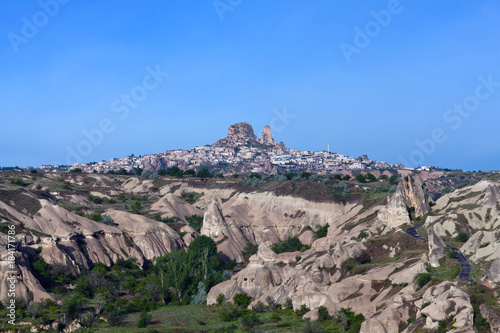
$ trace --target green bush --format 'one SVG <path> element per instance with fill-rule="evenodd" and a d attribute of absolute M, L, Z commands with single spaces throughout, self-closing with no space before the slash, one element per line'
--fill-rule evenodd
<path fill-rule="evenodd" d="M 117 225 L 111 217 L 111 216 L 104 214 L 102 217 L 100 222 L 107 225 L 113 226 L 117 226 Z"/>
<path fill-rule="evenodd" d="M 466 242 L 469 238 L 469 237 L 466 233 L 462 232 L 461 232 L 457 235 L 456 239 L 458 242 L 462 242 L 462 243 Z"/>
<path fill-rule="evenodd" d="M 279 242 L 274 244 L 271 248 L 276 254 L 287 252 L 304 251 L 310 248 L 310 246 L 304 245 L 303 245 L 297 237 L 292 237 L 287 240 Z"/>
<path fill-rule="evenodd" d="M 417 285 L 421 288 L 427 284 L 431 279 L 431 274 L 429 273 L 419 273 L 417 277 Z"/>
<path fill-rule="evenodd" d="M 369 236 L 368 232 L 366 230 L 362 230 L 359 234 L 358 236 L 358 240 L 365 239 L 363 238 L 368 238 Z"/>
<path fill-rule="evenodd" d="M 371 258 L 369 254 L 364 249 L 362 252 L 354 257 L 354 259 L 357 263 L 362 264 L 366 264 L 371 262 Z"/>
<path fill-rule="evenodd" d="M 221 294 L 218 295 L 216 299 L 217 304 L 220 305 L 224 304 L 224 303 L 226 299 L 225 295 L 221 293 Z"/>
<path fill-rule="evenodd" d="M 19 186 L 23 186 L 25 185 L 22 179 L 21 178 L 18 178 L 10 180 L 10 184 Z"/>
<path fill-rule="evenodd" d="M 316 239 L 317 239 L 321 238 L 326 237 L 329 226 L 328 222 L 327 224 L 319 228 L 316 233 Z"/>
<path fill-rule="evenodd" d="M 300 308 L 300 309 L 295 310 L 295 312 L 296 316 L 301 317 L 303 317 L 306 313 L 310 311 L 310 309 L 304 304 L 302 304 Z"/>
<path fill-rule="evenodd" d="M 245 294 L 244 292 L 242 293 L 238 293 L 234 295 L 233 300 L 235 304 L 243 308 L 247 308 L 251 301 L 251 297 L 248 296 L 246 292 Z"/>
<path fill-rule="evenodd" d="M 318 319 L 319 321 L 323 321 L 330 320 L 331 318 L 328 311 L 326 307 L 322 306 L 321 305 L 318 309 L 319 315 Z"/>
<path fill-rule="evenodd" d="M 242 326 L 247 329 L 253 329 L 254 327 L 262 325 L 263 323 L 258 316 L 254 313 L 250 313 L 250 314 L 244 316 L 241 320 Z"/>
<path fill-rule="evenodd" d="M 148 312 L 146 311 L 142 311 L 140 314 L 139 320 L 137 324 L 138 329 L 139 328 L 143 328 L 150 324 L 152 319 L 152 315 Z"/>

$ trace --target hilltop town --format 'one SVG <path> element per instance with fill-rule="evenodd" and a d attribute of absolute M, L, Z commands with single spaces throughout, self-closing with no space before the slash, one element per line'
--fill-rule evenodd
<path fill-rule="evenodd" d="M 85 172 L 96 172 L 103 173 L 113 171 L 125 170 L 129 172 L 139 168 L 141 169 L 155 171 L 176 166 L 183 170 L 207 167 L 216 173 L 229 174 L 251 172 L 258 172 L 272 174 L 299 172 L 311 172 L 319 174 L 330 174 L 345 170 L 368 169 L 397 169 L 403 167 L 399 165 L 390 165 L 386 162 L 370 160 L 366 155 L 356 158 L 328 151 L 310 151 L 287 148 L 283 142 L 277 143 L 273 139 L 270 126 L 266 126 L 262 132 L 261 137 L 257 138 L 251 125 L 246 122 L 242 122 L 229 126 L 227 137 L 218 141 L 211 145 L 200 146 L 185 150 L 168 150 L 163 153 L 140 156 L 128 156 L 121 158 L 115 158 L 108 161 L 85 163 L 75 163 L 72 168 L 78 168 Z M 41 166 L 42 170 L 51 171 L 54 166 Z"/>

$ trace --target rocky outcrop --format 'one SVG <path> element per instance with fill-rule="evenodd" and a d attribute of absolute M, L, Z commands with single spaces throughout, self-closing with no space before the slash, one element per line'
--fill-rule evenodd
<path fill-rule="evenodd" d="M 259 140 L 260 143 L 266 145 L 277 145 L 272 136 L 271 129 L 269 126 L 265 126 L 262 132 L 261 137 Z"/>
<path fill-rule="evenodd" d="M 424 215 L 429 211 L 430 207 L 427 200 L 420 175 L 407 173 L 399 184 L 394 194 L 390 197 L 386 206 L 380 210 L 377 216 L 378 222 L 375 226 L 375 228 L 386 226 L 388 230 L 398 227 L 405 224 L 410 224 L 410 210 L 414 210 L 414 216 L 417 217 Z"/>
<path fill-rule="evenodd" d="M 486 304 L 481 304 L 480 307 L 480 311 L 482 316 L 487 320 L 490 325 L 491 332 L 496 333 L 500 333 L 500 313 L 499 311 L 494 309 L 490 306 Z"/>
<path fill-rule="evenodd" d="M 242 122 L 229 126 L 228 131 L 227 137 L 219 140 L 212 145 L 213 146 L 237 147 L 237 146 L 255 143 L 259 141 L 258 140 L 254 133 L 254 131 L 251 125 L 245 122 Z"/>
<path fill-rule="evenodd" d="M 417 307 L 421 310 L 417 313 L 417 317 L 421 314 L 426 316 L 426 328 L 431 329 L 435 329 L 439 326 L 439 321 L 446 319 L 451 316 L 454 316 L 453 330 L 449 332 L 474 332 L 473 323 L 474 312 L 471 304 L 469 295 L 460 289 L 457 283 L 446 281 L 426 290 L 422 298 L 415 303 Z M 429 303 L 431 304 L 422 309 L 423 303 Z"/>
<path fill-rule="evenodd" d="M 245 246 L 249 241 L 245 236 L 240 227 L 233 222 L 226 220 L 221 210 L 219 197 L 215 194 L 213 194 L 208 201 L 203 221 L 203 225 L 201 229 L 201 234 L 211 238 L 218 243 L 219 258 L 224 261 L 233 260 L 239 262 L 243 262 L 243 256 L 241 252 Z"/>
<path fill-rule="evenodd" d="M 186 216 L 199 215 L 203 215 L 203 212 L 199 209 L 193 206 L 171 193 L 167 193 L 161 198 L 157 201 L 151 206 L 151 210 L 155 213 L 160 213 L 163 218 L 174 217 L 178 218 L 187 223 Z"/>
<path fill-rule="evenodd" d="M 0 256 L 0 299 L 4 304 L 8 304 L 9 295 L 9 291 L 11 284 L 15 284 L 15 295 L 16 299 L 20 299 L 29 300 L 29 292 L 33 292 L 33 300 L 38 302 L 42 299 L 54 299 L 49 293 L 48 294 L 31 272 L 28 256 L 25 253 L 21 252 L 21 248 L 17 248 L 11 255 L 9 252 L 12 248 L 7 249 L 7 238 L 5 235 L 1 235 L 0 240 L 0 247 L 1 251 Z M 13 256 L 15 260 L 11 260 Z"/>
<path fill-rule="evenodd" d="M 487 273 L 487 278 L 490 282 L 490 287 L 494 287 L 500 285 L 500 257 L 497 257 L 493 262 L 490 267 Z"/>
<path fill-rule="evenodd" d="M 428 228 L 428 235 L 429 257 L 429 262 L 432 267 L 440 267 L 439 260 L 445 256 L 446 248 L 447 247 L 445 243 L 435 232 L 433 227 Z"/>

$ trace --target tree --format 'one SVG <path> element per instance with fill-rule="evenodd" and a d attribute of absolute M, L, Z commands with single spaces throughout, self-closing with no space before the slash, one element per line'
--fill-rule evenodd
<path fill-rule="evenodd" d="M 205 282 L 209 288 L 220 281 L 217 281 L 222 278 L 214 273 L 221 269 L 221 264 L 218 258 L 218 252 L 216 244 L 211 238 L 202 235 L 193 240 L 188 247 L 187 254 L 191 270 L 195 280 L 200 280 Z"/>
<path fill-rule="evenodd" d="M 360 183 L 364 183 L 366 182 L 366 178 L 365 175 L 364 175 L 360 173 L 361 174 L 358 174 L 355 178 L 356 181 Z"/>
<path fill-rule="evenodd" d="M 197 289 L 198 289 L 198 293 L 192 296 L 192 299 L 191 304 L 202 305 L 206 303 L 206 301 L 207 293 L 205 289 L 205 285 L 201 280 L 198 284 Z"/>
<path fill-rule="evenodd" d="M 187 252 L 182 249 L 170 252 L 158 258 L 154 269 L 160 284 L 166 290 L 168 289 L 173 298 L 179 301 L 183 301 L 186 292 L 189 286 L 190 280 L 190 265 Z"/>
<path fill-rule="evenodd" d="M 379 176 L 379 180 L 382 180 L 387 181 L 389 177 L 387 175 L 383 174 Z"/>
<path fill-rule="evenodd" d="M 396 175 L 391 175 L 388 180 L 389 180 L 389 183 L 392 184 L 396 184 L 398 180 L 398 176 Z"/>
<path fill-rule="evenodd" d="M 189 176 L 194 176 L 196 175 L 196 171 L 192 169 L 186 169 L 188 170 L 184 171 L 184 175 Z"/>
<path fill-rule="evenodd" d="M 346 175 L 341 179 L 347 181 L 351 179 L 351 176 L 350 175 Z"/>
<path fill-rule="evenodd" d="M 366 178 L 369 182 L 373 182 L 377 181 L 377 178 L 372 174 L 368 172 L 365 176 Z"/>
<path fill-rule="evenodd" d="M 213 174 L 206 168 L 202 168 L 197 172 L 196 177 L 203 178 L 212 178 L 213 176 Z"/>
<path fill-rule="evenodd" d="M 176 166 L 173 166 L 167 170 L 166 174 L 173 177 L 182 177 L 184 173 L 183 172 L 180 168 Z"/>

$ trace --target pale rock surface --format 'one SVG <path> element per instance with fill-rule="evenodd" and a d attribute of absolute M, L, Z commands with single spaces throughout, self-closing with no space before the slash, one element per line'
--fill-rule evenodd
<path fill-rule="evenodd" d="M 418 262 L 407 269 L 397 273 L 391 275 L 390 279 L 393 284 L 402 284 L 407 283 L 409 284 L 415 281 L 416 277 L 421 273 L 425 273 L 427 272 L 423 263 L 422 262 Z"/>
<path fill-rule="evenodd" d="M 430 207 L 427 201 L 421 178 L 416 174 L 407 174 L 399 184 L 394 194 L 390 197 L 386 206 L 380 210 L 377 216 L 378 222 L 373 228 L 375 229 L 381 226 L 387 226 L 389 230 L 396 228 L 404 224 L 410 224 L 409 212 L 410 207 L 414 207 L 416 217 L 424 215 L 429 211 Z"/>
<path fill-rule="evenodd" d="M 319 311 L 318 309 L 314 309 L 304 314 L 302 318 L 305 320 L 306 319 L 308 319 L 312 321 L 315 321 L 319 319 Z"/>
<path fill-rule="evenodd" d="M 262 132 L 259 142 L 265 145 L 277 145 L 272 136 L 271 129 L 269 126 L 265 126 Z"/>
<path fill-rule="evenodd" d="M 182 221 L 187 222 L 185 217 L 193 215 L 203 215 L 203 212 L 199 209 L 182 200 L 175 195 L 171 193 L 167 193 L 161 198 L 157 201 L 151 206 L 151 211 L 161 213 L 163 218 L 170 217 L 179 217 Z"/>
<path fill-rule="evenodd" d="M 219 203 L 221 201 L 216 194 L 213 194 L 205 212 L 203 222 L 200 234 L 211 238 L 216 242 L 222 241 L 218 246 L 219 256 L 222 261 L 235 260 L 238 262 L 242 262 L 243 258 L 241 251 L 249 241 L 243 233 L 240 227 L 231 221 L 226 221 Z"/>
<path fill-rule="evenodd" d="M 445 256 L 446 246 L 445 242 L 436 234 L 433 227 L 428 228 L 428 235 L 429 257 L 429 262 L 432 267 L 440 267 L 439 260 Z"/>
<path fill-rule="evenodd" d="M 488 279 L 489 279 L 498 285 L 499 283 L 500 285 L 500 257 L 497 257 L 493 262 L 490 267 L 487 273 L 487 275 Z"/>
<path fill-rule="evenodd" d="M 474 312 L 471 304 L 469 295 L 459 288 L 457 283 L 446 281 L 434 286 L 428 288 L 420 301 L 416 305 L 420 308 L 422 303 L 432 302 L 420 312 L 427 317 L 426 322 L 426 328 L 431 329 L 437 328 L 439 321 L 447 318 L 453 314 L 455 322 L 453 325 L 456 328 L 450 332 L 474 332 L 473 323 Z"/>
<path fill-rule="evenodd" d="M 306 245 L 311 246 L 315 239 L 315 234 L 314 232 L 310 230 L 307 230 L 298 237 L 302 244 Z"/>

